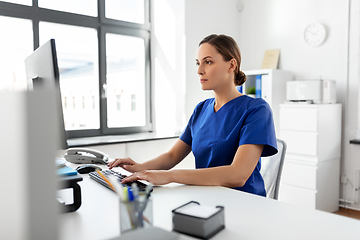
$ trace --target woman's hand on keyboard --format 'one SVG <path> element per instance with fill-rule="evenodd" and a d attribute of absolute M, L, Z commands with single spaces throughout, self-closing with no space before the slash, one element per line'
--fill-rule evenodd
<path fill-rule="evenodd" d="M 155 185 L 163 185 L 167 184 L 171 182 L 170 177 L 170 171 L 164 170 L 146 170 L 139 172 L 135 172 L 135 173 L 127 177 L 122 180 L 122 183 L 130 182 L 138 180 L 145 180 Z"/>
<path fill-rule="evenodd" d="M 109 168 L 110 169 L 117 166 L 121 167 L 130 172 L 138 172 L 143 170 L 141 164 L 136 162 L 130 158 L 116 158 L 115 160 L 108 163 L 107 165 Z"/>

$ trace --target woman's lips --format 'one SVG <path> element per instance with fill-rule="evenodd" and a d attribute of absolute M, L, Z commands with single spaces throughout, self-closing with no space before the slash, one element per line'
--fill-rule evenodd
<path fill-rule="evenodd" d="M 208 81 L 207 79 L 200 79 L 201 84 L 202 83 Z"/>

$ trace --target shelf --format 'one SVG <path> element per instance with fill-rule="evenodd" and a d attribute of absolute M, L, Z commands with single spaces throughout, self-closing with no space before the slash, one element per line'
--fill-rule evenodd
<path fill-rule="evenodd" d="M 274 69 L 257 69 L 255 70 L 243 70 L 243 72 L 247 75 L 261 75 L 268 74 L 273 71 L 277 71 Z"/>

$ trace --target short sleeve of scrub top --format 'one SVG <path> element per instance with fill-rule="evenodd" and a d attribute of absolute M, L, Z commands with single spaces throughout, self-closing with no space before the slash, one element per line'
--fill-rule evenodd
<path fill-rule="evenodd" d="M 216 112 L 214 110 L 215 98 L 205 100 L 197 105 L 185 129 L 179 138 L 190 146 L 195 157 L 195 162 L 196 168 L 205 168 L 230 165 L 233 160 L 238 147 L 245 144 L 254 144 L 265 145 L 261 155 L 263 157 L 273 155 L 277 153 L 277 147 L 275 131 L 271 108 L 266 101 L 260 98 L 256 99 L 243 95 L 230 101 L 223 106 Z M 253 172 L 243 187 L 236 187 L 235 189 L 263 196 L 267 196 L 266 195 L 263 179 L 260 173 L 261 165 L 261 157 Z"/>

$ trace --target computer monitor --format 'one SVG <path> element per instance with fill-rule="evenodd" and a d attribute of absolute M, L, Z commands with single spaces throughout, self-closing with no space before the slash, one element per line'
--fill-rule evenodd
<path fill-rule="evenodd" d="M 60 118 L 60 126 L 61 148 L 66 149 L 68 148 L 66 132 L 65 130 L 63 113 L 61 101 L 61 96 L 59 78 L 59 70 L 57 60 L 56 48 L 55 43 L 55 39 L 50 39 L 50 40 L 38 48 L 29 56 L 25 60 L 25 65 L 26 75 L 28 83 L 28 89 L 35 91 L 43 89 L 47 89 L 54 90 L 58 93 L 58 99 L 56 108 L 58 109 Z"/>

